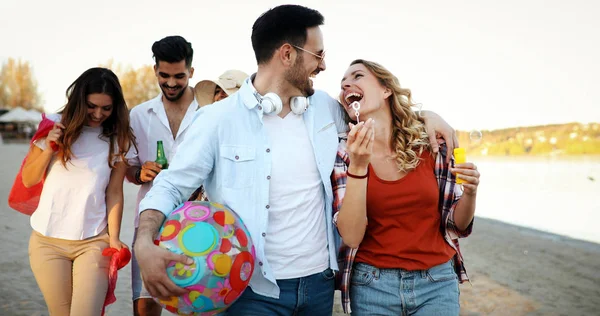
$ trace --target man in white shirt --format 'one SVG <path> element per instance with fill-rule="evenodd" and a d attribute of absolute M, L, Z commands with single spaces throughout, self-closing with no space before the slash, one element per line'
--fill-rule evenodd
<path fill-rule="evenodd" d="M 179 148 L 186 134 L 198 105 L 195 99 L 193 90 L 189 85 L 189 80 L 192 76 L 194 71 L 192 66 L 193 52 L 192 45 L 181 36 L 168 36 L 156 42 L 152 46 L 155 62 L 154 68 L 161 92 L 158 96 L 133 108 L 130 113 L 131 126 L 136 137 L 138 153 L 131 152 L 128 157 L 131 167 L 128 168 L 127 177 L 130 182 L 140 185 L 136 206 L 135 230 L 137 234 L 139 216 L 138 207 L 141 200 L 152 187 L 153 180 L 162 170 L 161 165 L 155 162 L 157 155 L 157 141 L 162 141 L 165 154 L 169 163 Z M 143 286 L 134 250 L 132 264 L 132 284 L 134 315 L 147 316 L 160 315 L 162 310 L 161 306 L 157 304 Z"/>
<path fill-rule="evenodd" d="M 149 292 L 155 296 L 167 299 L 187 293 L 185 289 L 177 287 L 166 274 L 167 263 L 174 260 L 190 265 L 194 260 L 153 245 L 153 240 L 166 216 L 187 197 L 202 183 L 210 200 L 227 205 L 239 215 L 249 230 L 256 252 L 255 266 L 249 286 L 225 313 L 233 315 L 332 315 L 335 270 L 338 270 L 336 255 L 340 240 L 332 224 L 332 188 L 330 178 L 338 145 L 338 133 L 347 131 L 338 102 L 325 93 L 313 90 L 311 77 L 326 69 L 322 33 L 323 16 L 315 10 L 295 5 L 281 5 L 266 12 L 253 23 L 252 42 L 258 65 L 257 72 L 246 80 L 238 92 L 221 101 L 198 110 L 186 139 L 169 169 L 159 174 L 152 188 L 140 204 L 140 223 L 135 248 L 142 275 Z"/>

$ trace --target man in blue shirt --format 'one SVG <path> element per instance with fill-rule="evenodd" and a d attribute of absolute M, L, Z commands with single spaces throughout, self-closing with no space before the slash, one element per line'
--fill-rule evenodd
<path fill-rule="evenodd" d="M 191 259 L 157 247 L 152 243 L 166 215 L 187 198 L 202 183 L 210 200 L 227 205 L 239 215 L 247 226 L 256 249 L 256 263 L 249 287 L 226 312 L 232 315 L 291 315 L 297 313 L 309 315 L 331 315 L 334 289 L 334 271 L 338 270 L 336 255 L 339 239 L 332 223 L 332 188 L 330 180 L 338 144 L 338 134 L 347 130 L 338 102 L 325 93 L 313 89 L 311 78 L 325 69 L 323 37 L 319 26 L 323 24 L 323 16 L 315 10 L 295 5 L 283 5 L 264 12 L 253 25 L 252 42 L 258 65 L 257 72 L 246 80 L 238 92 L 223 100 L 198 110 L 187 136 L 169 167 L 156 177 L 153 187 L 140 204 L 141 216 L 135 248 L 142 275 L 148 290 L 154 296 L 164 298 L 186 294 L 186 290 L 176 286 L 166 275 L 167 264 L 173 260 L 191 264 Z M 441 125 L 452 132 L 443 120 Z"/>

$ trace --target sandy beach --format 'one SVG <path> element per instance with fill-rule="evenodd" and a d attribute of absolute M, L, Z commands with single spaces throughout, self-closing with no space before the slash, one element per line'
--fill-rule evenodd
<path fill-rule="evenodd" d="M 481 218 L 476 218 L 473 234 L 467 239 L 460 241 L 471 282 L 461 285 L 461 315 L 600 315 L 600 244 L 586 242 Z M 9 208 L 6 201 L 16 173 L 27 150 L 27 144 L 0 145 L 0 199 L 0 304 L 0 315 L 48 315 L 43 299 L 30 269 L 27 249 L 31 230 L 28 217 Z M 107 315 L 132 315 L 130 280 L 130 266 L 120 271 L 116 294 L 118 301 L 107 309 Z M 123 223 L 122 240 L 130 244 L 133 233 L 133 215 L 136 187 L 125 184 L 125 212 Z M 336 315 L 343 315 L 336 299 Z M 569 216 L 565 213 L 555 216 Z M 165 310 L 162 315 L 170 315 Z"/>

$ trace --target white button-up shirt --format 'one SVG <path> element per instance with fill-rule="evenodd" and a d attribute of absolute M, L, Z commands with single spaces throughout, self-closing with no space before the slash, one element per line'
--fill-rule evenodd
<path fill-rule="evenodd" d="M 203 184 L 210 200 L 226 205 L 239 215 L 249 230 L 256 252 L 256 264 L 250 284 L 254 292 L 269 297 L 278 298 L 280 292 L 274 275 L 265 255 L 265 247 L 269 210 L 270 177 L 272 162 L 271 146 L 266 129 L 263 124 L 263 113 L 256 97 L 249 78 L 238 92 L 221 101 L 201 108 L 196 114 L 187 135 L 168 169 L 160 173 L 154 180 L 154 185 L 140 204 L 140 211 L 151 209 L 159 210 L 166 215 L 188 198 L 199 185 Z M 321 181 L 324 199 L 325 220 L 329 257 L 329 266 L 334 270 L 338 270 L 336 251 L 340 241 L 339 236 L 332 224 L 332 206 L 333 196 L 330 176 L 332 172 L 338 145 L 338 132 L 346 130 L 339 103 L 324 92 L 318 90 L 310 99 L 310 106 L 303 116 Z"/>
<path fill-rule="evenodd" d="M 158 96 L 133 108 L 130 112 L 130 124 L 136 139 L 138 153 L 136 154 L 134 149 L 131 149 L 127 157 L 128 161 L 131 165 L 140 166 L 147 161 L 156 161 L 157 141 L 162 140 L 165 154 L 170 164 L 184 139 L 189 126 L 191 124 L 195 112 L 198 108 L 198 104 L 195 98 L 189 106 L 180 126 L 176 137 L 174 138 L 170 127 L 162 99 L 162 93 Z M 138 227 L 139 221 L 139 204 L 154 183 L 151 181 L 140 186 L 137 197 L 136 206 L 135 227 Z"/>

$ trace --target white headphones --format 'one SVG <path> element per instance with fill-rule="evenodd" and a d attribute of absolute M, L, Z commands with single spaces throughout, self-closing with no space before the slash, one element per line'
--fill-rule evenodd
<path fill-rule="evenodd" d="M 278 115 L 282 110 L 283 104 L 280 98 L 276 93 L 272 92 L 267 93 L 265 96 L 261 96 L 255 89 L 254 94 L 259 103 L 262 108 L 263 113 L 267 115 Z M 301 96 L 292 97 L 290 101 L 290 106 L 293 113 L 297 115 L 302 115 L 307 109 L 309 105 L 309 98 Z"/>
<path fill-rule="evenodd" d="M 283 107 L 283 103 L 280 97 L 276 93 L 272 92 L 267 93 L 265 96 L 261 96 L 255 88 L 252 83 L 256 74 L 252 74 L 249 79 L 248 79 L 254 95 L 257 100 L 262 108 L 263 114 L 270 115 L 278 115 L 282 111 Z M 297 115 L 301 115 L 308 109 L 309 103 L 309 98 L 302 96 L 291 97 L 290 103 L 290 107 L 293 113 Z"/>

